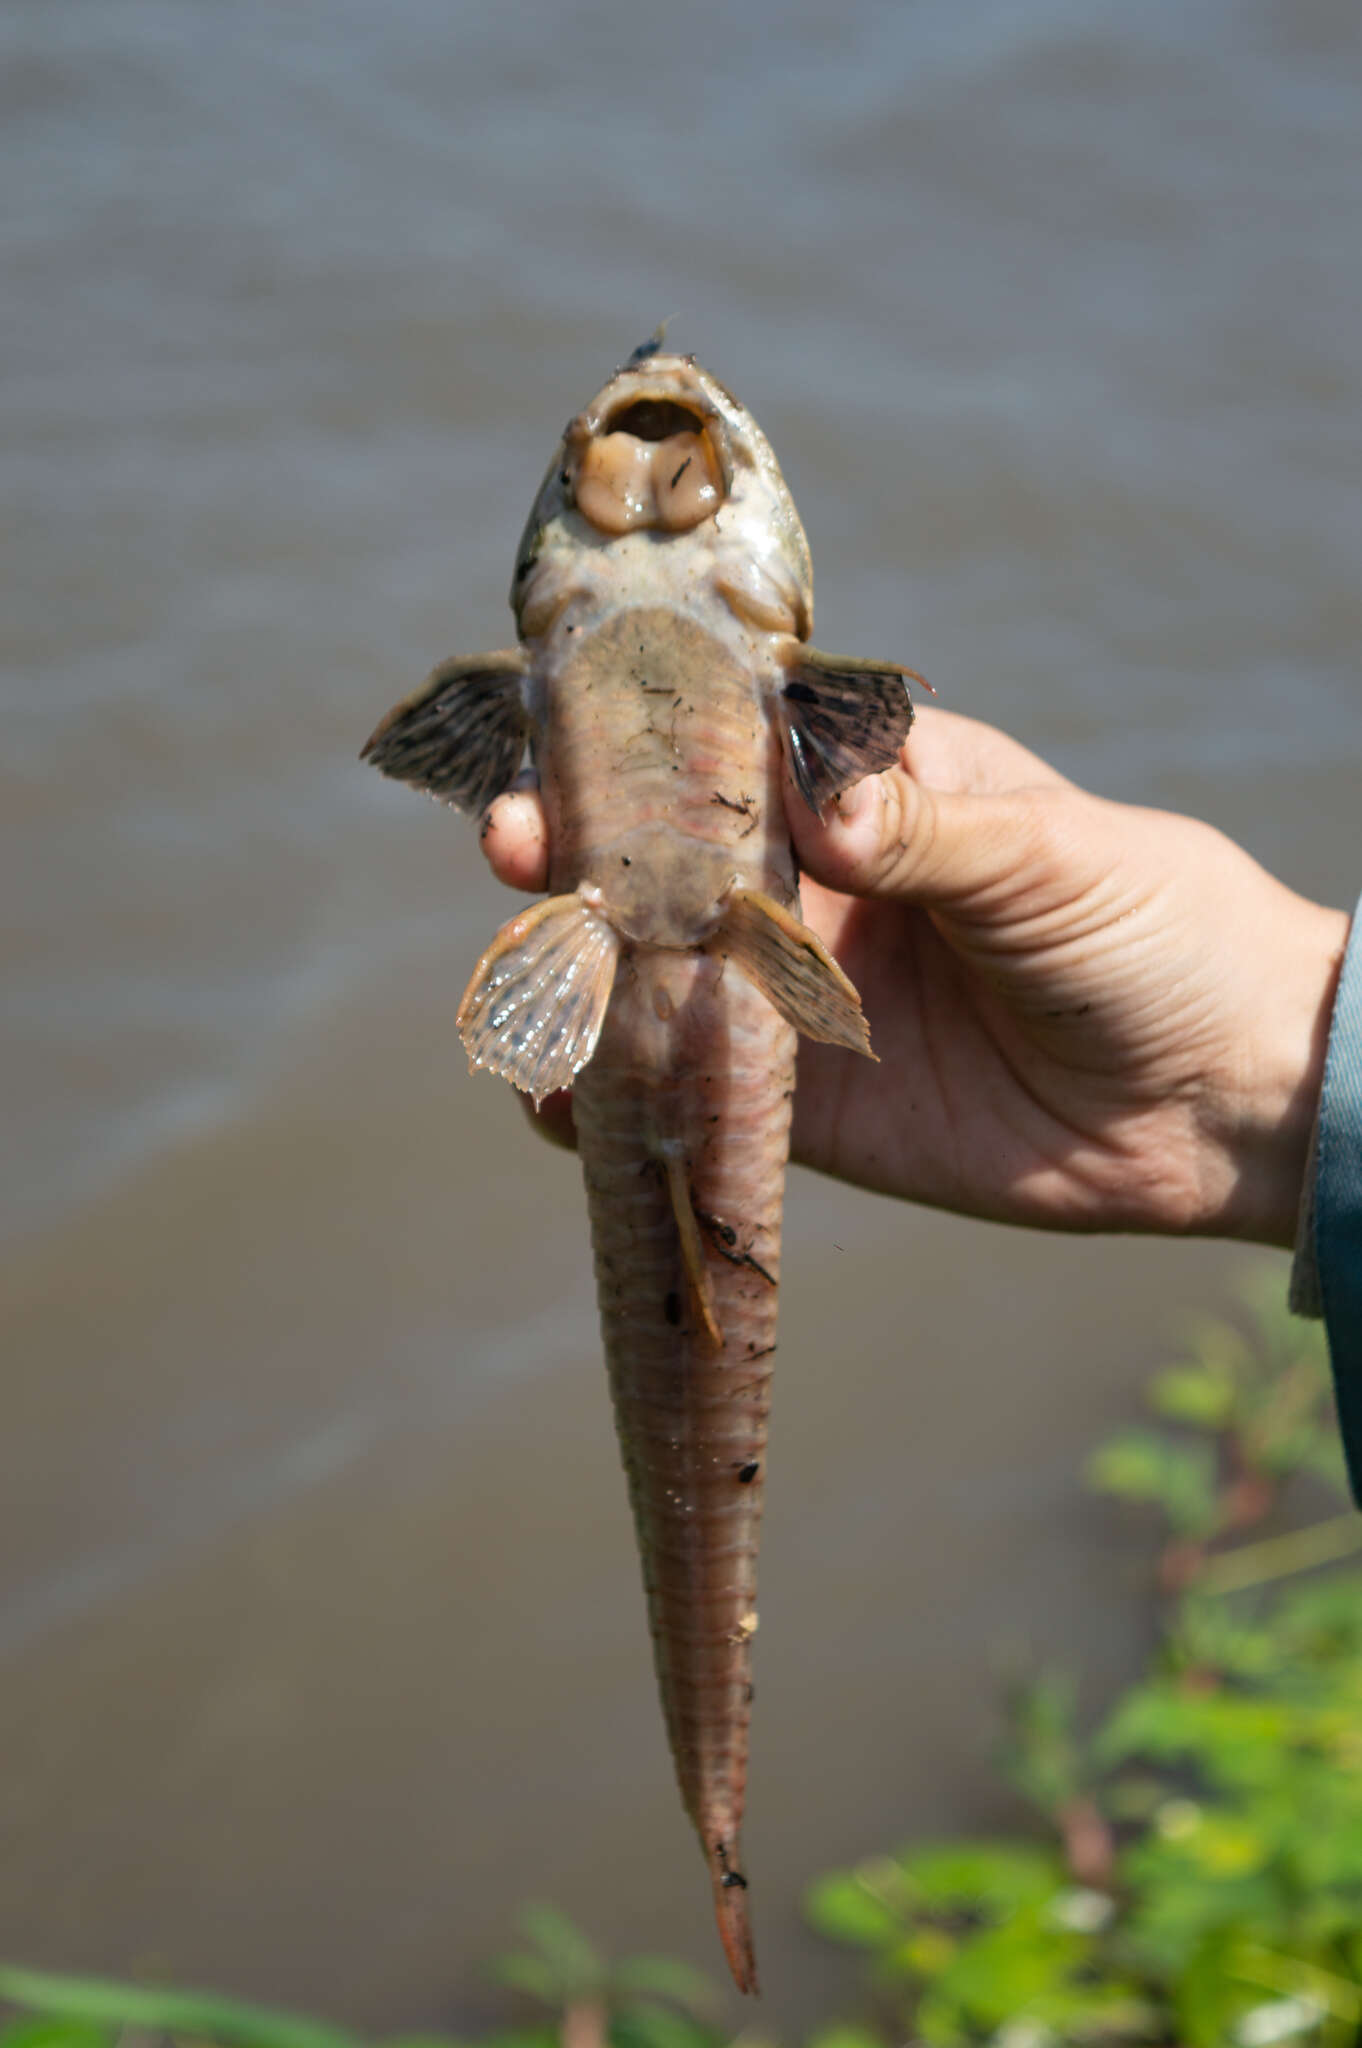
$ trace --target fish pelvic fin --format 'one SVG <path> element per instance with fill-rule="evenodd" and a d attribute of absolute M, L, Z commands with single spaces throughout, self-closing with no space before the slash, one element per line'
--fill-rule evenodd
<path fill-rule="evenodd" d="M 693 1307 L 711 1348 L 717 1353 L 723 1346 L 723 1333 L 718 1319 L 712 1278 L 706 1260 L 703 1240 L 690 1192 L 687 1163 L 682 1153 L 667 1151 L 663 1160 L 670 1198 L 679 1236 L 684 1270 Z"/>
<path fill-rule="evenodd" d="M 388 776 L 436 796 L 467 812 L 479 812 L 511 785 L 521 765 L 529 733 L 522 688 L 529 660 L 520 648 L 470 657 L 456 657 L 437 666 L 416 692 L 393 708 L 370 736 L 360 756 Z"/>
<path fill-rule="evenodd" d="M 706 1859 L 710 1868 L 718 1933 L 737 1989 L 745 1995 L 758 1996 L 759 1987 L 749 1909 L 747 1880 L 736 1865 L 737 1844 L 721 1842 L 706 1846 Z"/>
<path fill-rule="evenodd" d="M 915 715 L 906 680 L 910 677 L 930 690 L 923 677 L 896 664 L 827 655 L 802 644 L 794 644 L 785 655 L 785 683 L 780 695 L 783 740 L 792 777 L 810 809 L 819 817 L 827 803 L 867 775 L 894 765 Z"/>
<path fill-rule="evenodd" d="M 810 928 L 768 895 L 755 889 L 739 888 L 731 891 L 726 912 L 709 946 L 731 957 L 744 975 L 756 985 L 786 1020 L 807 1037 L 848 1048 L 875 1059 L 857 990 Z"/>
<path fill-rule="evenodd" d="M 472 1068 L 487 1068 L 533 1097 L 537 1107 L 545 1096 L 569 1085 L 595 1051 L 612 990 L 621 947 L 619 936 L 581 892 L 542 900 L 507 923 L 478 962 L 455 1019 Z"/>

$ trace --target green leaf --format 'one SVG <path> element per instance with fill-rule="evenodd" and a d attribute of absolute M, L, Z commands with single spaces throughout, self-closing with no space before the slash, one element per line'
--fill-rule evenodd
<path fill-rule="evenodd" d="M 967 2033 L 958 2007 L 955 2001 L 932 1990 L 923 1996 L 914 2015 L 915 2033 L 930 2048 L 966 2048 L 971 2038 L 977 2040 L 978 2036 Z"/>
<path fill-rule="evenodd" d="M 898 1860 L 913 1894 L 922 1905 L 936 1912 L 980 1911 L 1000 1918 L 1023 1906 L 1046 1900 L 1066 1882 L 1062 1861 L 1052 1849 L 1020 1844 L 968 1843 L 928 1844 L 904 1853 Z"/>
<path fill-rule="evenodd" d="M 1362 1576 L 1352 1571 L 1296 1587 L 1281 1596 L 1273 1615 L 1273 1627 L 1283 1650 L 1295 1657 L 1308 1657 L 1314 1662 L 1332 1666 L 1362 1655 Z"/>
<path fill-rule="evenodd" d="M 940 1927 L 928 1923 L 910 1932 L 903 1941 L 886 1959 L 888 1966 L 899 1973 L 926 1979 L 938 1977 L 951 1963 L 959 1947 L 959 1938 Z"/>
<path fill-rule="evenodd" d="M 900 1941 L 907 1923 L 903 1915 L 893 1909 L 884 1896 L 885 1873 L 882 1865 L 869 1865 L 855 1871 L 830 1873 L 817 1880 L 806 1894 L 805 1912 L 813 1927 L 827 1938 L 860 1947 L 879 1948 Z"/>
<path fill-rule="evenodd" d="M 1057 1930 L 1034 1915 L 1018 1915 L 1002 1926 L 985 1929 L 961 1945 L 952 1964 L 937 1982 L 936 1990 L 953 1998 L 976 2025 L 993 2028 L 1011 2017 L 1034 2013 L 1039 2018 L 1038 2002 L 1061 1987 L 1073 1966 L 1087 1954 L 1090 1944 L 1082 1937 Z"/>
<path fill-rule="evenodd" d="M 606 1973 L 602 1959 L 587 1939 L 565 1915 L 548 1903 L 530 1903 L 518 1915 L 518 1926 L 558 1975 L 567 1996 L 581 1996 L 600 1985 Z"/>
<path fill-rule="evenodd" d="M 1226 1947 L 1235 1937 L 1218 1933 L 1196 1943 L 1176 1976 L 1172 1989 L 1172 2003 L 1180 2036 L 1190 2048 L 1223 2048 L 1237 2037 L 1238 2024 L 1248 2012 L 1262 2003 L 1263 1993 L 1237 1980 L 1226 1967 Z"/>
<path fill-rule="evenodd" d="M 1157 1374 L 1151 1384 L 1150 1401 L 1156 1410 L 1170 1419 L 1197 1428 L 1219 1430 L 1229 1420 L 1234 1404 L 1234 1385 L 1226 1374 L 1196 1366 L 1173 1366 Z"/>
<path fill-rule="evenodd" d="M 85 2020 L 42 2014 L 15 2018 L 0 2027 L 0 2048 L 111 2048 L 115 2037 L 112 2030 Z"/>
<path fill-rule="evenodd" d="M 1239 1787 L 1270 1782 L 1282 1769 L 1281 1749 L 1297 1732 L 1297 1717 L 1286 1702 L 1222 1691 L 1200 1692 L 1163 1679 L 1134 1687 L 1119 1704 L 1094 1744 L 1097 1757 L 1108 1766 L 1135 1756 L 1196 1759 L 1213 1783 Z"/>
<path fill-rule="evenodd" d="M 1211 1810 L 1206 1813 L 1203 1823 L 1185 1842 L 1184 1851 L 1189 1861 L 1209 1877 L 1234 1879 L 1254 1874 L 1263 1869 L 1270 1857 L 1272 1845 L 1260 1832 L 1235 1815 Z"/>
<path fill-rule="evenodd" d="M 718 2001 L 714 1987 L 709 1978 L 693 1966 L 674 1958 L 658 1956 L 641 1956 L 618 1963 L 610 1975 L 615 1991 L 672 2001 L 683 2008 L 694 2008 L 702 2012 L 716 2009 Z"/>
<path fill-rule="evenodd" d="M 0 1998 L 17 2005 L 99 2025 L 192 2035 L 233 2048 L 360 2048 L 359 2037 L 322 2022 L 205 1993 L 124 1984 L 106 1980 L 43 1973 L 0 1964 Z"/>
<path fill-rule="evenodd" d="M 1099 1449 L 1087 1466 L 1088 1481 L 1095 1489 L 1136 1502 L 1159 1504 L 1175 1531 L 1186 1536 L 1205 1535 L 1214 1527 L 1217 1511 L 1214 1453 L 1206 1444 L 1178 1444 L 1151 1431 L 1136 1428 L 1125 1431 Z"/>
<path fill-rule="evenodd" d="M 718 2048 L 718 2036 L 696 2019 L 669 2007 L 639 2004 L 616 2014 L 610 2025 L 608 2038 L 612 2048 Z"/>
<path fill-rule="evenodd" d="M 1075 1725 L 1075 1686 L 1065 1673 L 1047 1672 L 1014 1690 L 1009 1702 L 1009 1734 L 1000 1758 L 1005 1775 L 1019 1792 L 1050 1820 L 1084 1789 L 1085 1771 Z"/>
<path fill-rule="evenodd" d="M 541 1956 L 522 1951 L 508 1953 L 494 1959 L 489 1967 L 489 1974 L 501 1985 L 554 2008 L 565 2002 L 563 1982 L 553 1966 Z"/>

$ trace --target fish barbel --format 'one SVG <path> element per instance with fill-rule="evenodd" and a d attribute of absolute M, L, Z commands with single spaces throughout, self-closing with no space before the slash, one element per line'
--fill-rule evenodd
<path fill-rule="evenodd" d="M 476 813 L 514 782 L 528 746 L 541 783 L 550 847 L 550 894 L 505 925 L 477 965 L 456 1019 L 472 1065 L 500 1074 L 536 1099 L 572 1084 L 611 1390 L 642 1562 L 660 1693 L 681 1795 L 710 1869 L 719 1932 L 738 1988 L 757 1989 L 740 1835 L 746 1784 L 756 1581 L 796 1031 L 869 1055 L 869 1036 L 855 989 L 799 916 L 797 875 L 781 802 L 787 772 L 815 814 L 860 778 L 895 761 L 913 716 L 904 669 L 811 649 L 812 572 L 804 531 L 769 444 L 748 412 L 690 357 L 665 353 L 646 343 L 566 427 L 524 530 L 510 594 L 520 640 L 515 649 L 445 662 L 379 725 L 364 753 L 383 772 Z"/>

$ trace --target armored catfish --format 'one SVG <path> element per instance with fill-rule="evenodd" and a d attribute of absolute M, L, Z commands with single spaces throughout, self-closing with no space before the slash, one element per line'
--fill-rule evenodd
<path fill-rule="evenodd" d="M 770 446 L 749 413 L 691 357 L 665 353 L 646 343 L 565 428 L 517 551 L 511 598 L 520 640 L 515 649 L 446 661 L 380 724 L 363 752 L 382 772 L 477 813 L 514 782 L 528 747 L 541 784 L 550 844 L 550 895 L 508 922 L 477 964 L 456 1019 L 471 1062 L 540 1099 L 571 1084 L 612 1396 L 642 1563 L 660 1694 L 681 1794 L 710 1870 L 720 1937 L 739 1989 L 757 1989 L 740 1832 L 745 1797 L 756 1584 L 796 1031 L 869 1055 L 869 1035 L 854 988 L 800 917 L 797 876 L 781 803 L 787 774 L 816 813 L 863 776 L 895 761 L 913 716 L 903 667 L 827 655 L 810 648 L 812 575 L 805 533 Z"/>

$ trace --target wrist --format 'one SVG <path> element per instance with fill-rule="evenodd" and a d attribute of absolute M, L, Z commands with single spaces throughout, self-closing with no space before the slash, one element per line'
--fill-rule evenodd
<path fill-rule="evenodd" d="M 1206 1224 L 1210 1231 L 1289 1249 L 1294 1245 L 1310 1153 L 1310 1142 L 1322 1088 L 1331 1016 L 1350 925 L 1348 913 L 1319 906 L 1272 882 L 1271 915 L 1256 922 L 1251 941 L 1256 971 L 1248 980 L 1238 1014 L 1239 1029 L 1226 1051 L 1222 1075 L 1210 1094 L 1208 1120 L 1224 1161 L 1224 1203 Z"/>

